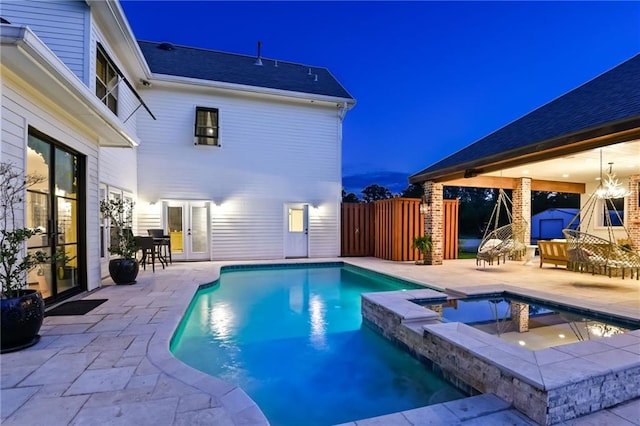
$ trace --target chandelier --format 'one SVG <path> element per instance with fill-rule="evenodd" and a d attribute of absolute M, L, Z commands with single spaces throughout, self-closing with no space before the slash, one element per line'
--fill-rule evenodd
<path fill-rule="evenodd" d="M 631 191 L 623 185 L 612 171 L 613 162 L 609 162 L 609 171 L 607 174 L 605 179 L 602 178 L 602 172 L 601 170 L 600 184 L 596 192 L 596 196 L 600 199 L 617 199 L 626 197 L 631 195 Z"/>

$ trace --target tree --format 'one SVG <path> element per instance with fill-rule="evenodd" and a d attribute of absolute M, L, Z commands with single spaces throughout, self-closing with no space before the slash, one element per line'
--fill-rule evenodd
<path fill-rule="evenodd" d="M 352 192 L 348 193 L 343 189 L 342 190 L 342 202 L 345 203 L 360 203 L 360 200 L 356 194 Z"/>
<path fill-rule="evenodd" d="M 364 188 L 361 192 L 363 201 L 368 203 L 373 202 L 379 200 L 387 199 L 392 197 L 392 194 L 388 188 L 376 184 L 372 184 Z"/>
<path fill-rule="evenodd" d="M 457 187 L 445 186 L 444 191 L 444 198 L 449 199 L 459 199 L 459 233 L 462 236 L 475 237 L 481 237 L 486 229 L 487 224 L 497 200 L 498 190 L 487 188 Z"/>
<path fill-rule="evenodd" d="M 400 194 L 401 197 L 410 198 L 422 198 L 424 194 L 424 188 L 422 185 L 416 184 L 411 184 L 403 190 Z"/>
<path fill-rule="evenodd" d="M 532 201 L 531 214 L 534 215 L 550 208 L 580 208 L 580 195 L 578 194 L 554 192 L 532 191 Z"/>

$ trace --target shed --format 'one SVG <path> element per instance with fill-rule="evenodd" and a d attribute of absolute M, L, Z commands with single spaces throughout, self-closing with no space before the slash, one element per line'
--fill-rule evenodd
<path fill-rule="evenodd" d="M 560 209 L 554 208 L 550 208 L 532 216 L 531 225 L 531 240 L 532 244 L 536 244 L 537 240 L 548 240 L 556 238 L 564 238 L 562 230 L 566 228 L 574 217 L 578 214 L 579 209 L 575 208 L 566 208 Z M 579 218 L 577 218 L 573 225 L 579 224 Z"/>

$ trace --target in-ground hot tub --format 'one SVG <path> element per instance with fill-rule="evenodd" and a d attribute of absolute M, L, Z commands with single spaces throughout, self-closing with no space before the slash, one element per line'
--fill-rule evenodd
<path fill-rule="evenodd" d="M 439 309 L 429 309 L 423 304 L 446 305 L 448 298 L 441 293 L 425 290 L 364 294 L 362 302 L 363 321 L 389 339 L 404 346 L 418 357 L 426 360 L 446 378 L 469 393 L 493 393 L 512 404 L 518 410 L 540 424 L 553 424 L 613 406 L 640 396 L 640 357 L 637 349 L 640 344 L 640 331 L 636 329 L 602 339 L 581 341 L 537 350 L 529 350 L 503 340 L 496 336 L 460 322 L 443 322 Z M 493 292 L 489 297 L 519 295 Z M 601 319 L 608 316 L 594 311 L 593 315 Z"/>

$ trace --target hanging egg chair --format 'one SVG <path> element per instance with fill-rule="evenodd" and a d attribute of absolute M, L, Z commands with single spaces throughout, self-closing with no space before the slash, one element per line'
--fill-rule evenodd
<path fill-rule="evenodd" d="M 563 231 L 564 236 L 567 240 L 567 253 L 568 257 L 567 268 L 575 271 L 612 276 L 614 271 L 619 271 L 623 279 L 628 272 L 631 278 L 639 279 L 640 273 L 640 254 L 631 250 L 629 245 L 619 244 L 615 237 L 614 228 L 622 229 L 626 234 L 626 238 L 620 240 L 630 241 L 629 233 L 615 204 L 615 200 L 630 196 L 630 191 L 624 188 L 612 172 L 613 163 L 609 163 L 609 172 L 605 180 L 601 176 L 598 188 L 590 196 L 586 203 Z M 596 211 L 600 212 L 603 217 L 603 225 L 607 230 L 608 239 L 584 232 L 589 229 Z M 572 225 L 580 218 L 578 225 L 572 229 Z"/>
<path fill-rule="evenodd" d="M 501 259 L 504 264 L 508 257 L 518 257 L 524 255 L 526 250 L 526 246 L 524 241 L 525 231 L 528 224 L 524 221 L 520 223 L 513 223 L 512 214 L 512 201 L 502 188 L 500 188 L 496 204 L 493 210 L 477 252 L 476 261 L 477 265 L 489 263 L 491 266 L 495 260 L 499 266 Z M 501 224 L 501 215 L 504 209 L 507 224 Z"/>

